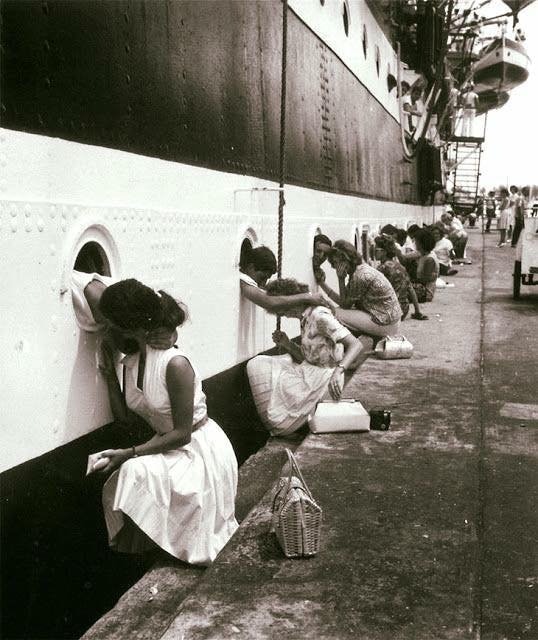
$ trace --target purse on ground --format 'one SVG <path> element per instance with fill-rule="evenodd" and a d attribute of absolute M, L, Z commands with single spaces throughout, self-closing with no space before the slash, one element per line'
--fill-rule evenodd
<path fill-rule="evenodd" d="M 272 507 L 272 527 L 286 557 L 309 557 L 314 555 L 319 551 L 322 519 L 322 510 L 313 497 L 305 482 L 294 455 L 290 450 L 286 449 L 289 465 L 289 476 L 280 477 L 274 491 Z"/>
<path fill-rule="evenodd" d="M 360 402 L 350 399 L 344 399 L 334 402 L 319 402 L 313 415 L 309 417 L 309 428 L 312 433 L 330 433 L 335 432 L 366 431 L 370 431 L 370 418 L 369 414 Z"/>
<path fill-rule="evenodd" d="M 376 356 L 380 359 L 402 359 L 411 358 L 413 351 L 413 344 L 404 336 L 387 336 L 378 342 L 374 350 Z"/>

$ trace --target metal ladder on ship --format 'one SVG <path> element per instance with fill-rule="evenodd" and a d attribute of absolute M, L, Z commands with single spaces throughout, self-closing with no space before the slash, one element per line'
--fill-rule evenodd
<path fill-rule="evenodd" d="M 452 203 L 455 211 L 465 215 L 470 213 L 475 210 L 477 203 L 480 178 L 480 167 L 483 138 L 452 136 L 450 143 L 453 147 L 453 155 L 455 162 L 453 170 L 453 190 Z"/>

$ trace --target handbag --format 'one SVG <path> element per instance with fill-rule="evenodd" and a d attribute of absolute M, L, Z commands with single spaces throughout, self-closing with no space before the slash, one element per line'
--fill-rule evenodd
<path fill-rule="evenodd" d="M 329 401 L 319 402 L 313 415 L 309 417 L 309 429 L 313 433 L 349 432 L 352 431 L 370 431 L 370 417 L 368 413 L 361 403 L 353 399 L 343 399 L 333 402 Z"/>
<path fill-rule="evenodd" d="M 375 347 L 374 352 L 379 359 L 402 359 L 411 358 L 413 351 L 413 344 L 404 336 L 387 336 L 379 341 Z"/>
<path fill-rule="evenodd" d="M 287 477 L 280 477 L 274 491 L 272 505 L 272 523 L 271 530 L 274 531 L 284 553 L 287 558 L 312 556 L 319 552 L 322 516 L 322 510 L 313 497 L 305 482 L 293 453 L 286 447 L 289 466 L 289 473 Z"/>

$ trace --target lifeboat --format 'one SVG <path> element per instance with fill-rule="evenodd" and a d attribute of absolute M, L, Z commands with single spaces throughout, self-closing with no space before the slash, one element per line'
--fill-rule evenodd
<path fill-rule="evenodd" d="M 475 86 L 475 91 L 479 94 L 487 92 L 506 92 L 521 84 L 529 77 L 530 59 L 521 43 L 509 39 L 504 36 L 494 40 L 481 52 L 479 60 L 473 64 L 473 79 Z"/>
<path fill-rule="evenodd" d="M 508 92 L 502 91 L 485 91 L 487 92 L 480 93 L 477 108 L 477 115 L 481 115 L 487 112 L 487 111 L 499 108 L 505 105 L 509 99 L 509 95 Z"/>

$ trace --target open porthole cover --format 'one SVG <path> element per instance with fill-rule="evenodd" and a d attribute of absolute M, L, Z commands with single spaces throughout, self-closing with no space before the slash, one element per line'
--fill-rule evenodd
<path fill-rule="evenodd" d="M 71 275 L 74 269 L 90 273 L 96 272 L 116 279 L 120 279 L 121 267 L 119 253 L 116 243 L 111 233 L 103 223 L 92 223 L 83 227 L 79 227 L 67 238 L 64 248 L 63 272 L 61 294 L 65 293 L 70 289 Z"/>

